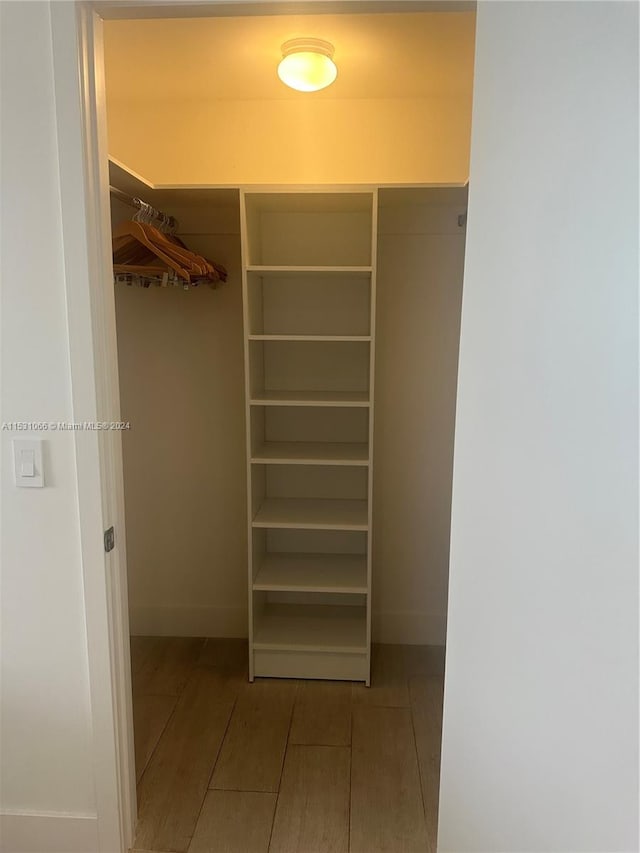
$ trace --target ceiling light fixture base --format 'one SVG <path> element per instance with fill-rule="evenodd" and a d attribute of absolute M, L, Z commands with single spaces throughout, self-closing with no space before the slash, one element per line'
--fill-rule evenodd
<path fill-rule="evenodd" d="M 330 42 L 321 39 L 308 37 L 290 39 L 282 44 L 281 49 L 283 58 L 293 53 L 308 52 L 321 54 L 333 59 L 334 47 Z"/>

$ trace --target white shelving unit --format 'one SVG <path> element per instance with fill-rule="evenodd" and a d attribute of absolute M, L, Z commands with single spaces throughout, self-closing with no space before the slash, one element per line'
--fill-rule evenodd
<path fill-rule="evenodd" d="M 377 189 L 295 190 L 277 188 L 268 192 L 241 191 L 249 543 L 249 620 L 250 676 L 361 680 L 369 684 L 371 625 L 371 511 L 377 202 Z"/>

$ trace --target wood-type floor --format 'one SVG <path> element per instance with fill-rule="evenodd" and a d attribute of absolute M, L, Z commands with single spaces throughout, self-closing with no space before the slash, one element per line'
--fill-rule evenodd
<path fill-rule="evenodd" d="M 373 647 L 372 686 L 343 682 L 260 679 L 248 684 L 246 640 L 132 637 L 132 675 L 139 818 L 134 853 L 400 853 L 435 852 L 436 839 L 443 681 L 443 650 L 435 647 L 381 645 Z"/>

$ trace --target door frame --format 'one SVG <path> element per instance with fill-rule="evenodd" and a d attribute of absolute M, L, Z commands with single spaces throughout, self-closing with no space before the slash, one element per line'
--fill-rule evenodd
<path fill-rule="evenodd" d="M 72 405 L 74 422 L 108 423 L 118 421 L 120 412 L 114 294 L 112 286 L 109 191 L 102 30 L 102 18 L 89 2 L 54 2 L 50 5 L 65 280 L 70 356 Z M 133 844 L 137 811 L 130 666 L 121 434 L 115 431 L 90 430 L 74 433 L 90 700 L 93 769 L 97 820 L 98 852 L 105 853 L 128 850 Z M 106 554 L 103 533 L 112 525 L 115 529 L 115 548 Z"/>

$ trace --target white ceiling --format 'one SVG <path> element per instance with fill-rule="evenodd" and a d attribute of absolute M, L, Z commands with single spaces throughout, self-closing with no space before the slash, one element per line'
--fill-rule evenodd
<path fill-rule="evenodd" d="M 110 100 L 310 99 L 327 98 L 404 98 L 469 95 L 472 89 L 475 28 L 475 13 L 465 12 L 259 16 L 117 21 L 105 21 L 105 50 L 107 95 Z M 277 79 L 276 68 L 281 57 L 280 45 L 289 38 L 308 36 L 326 39 L 334 45 L 338 76 L 335 84 L 320 92 L 305 95 L 289 89 Z"/>

